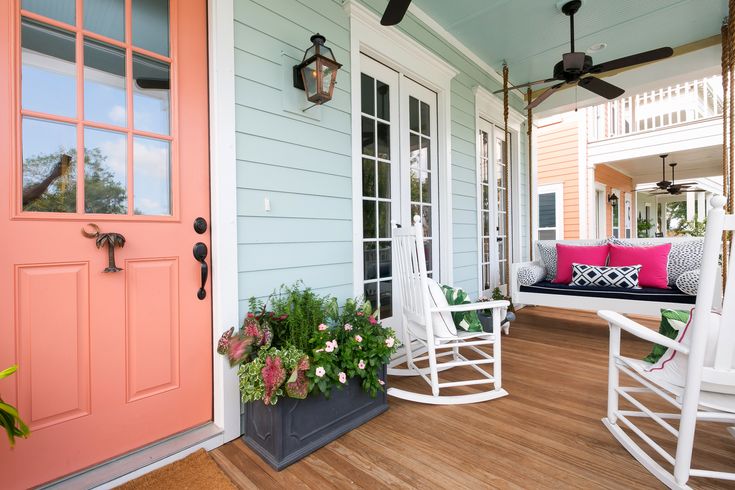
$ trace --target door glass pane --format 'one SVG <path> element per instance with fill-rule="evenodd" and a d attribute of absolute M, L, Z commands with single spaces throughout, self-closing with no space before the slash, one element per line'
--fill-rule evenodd
<path fill-rule="evenodd" d="M 421 102 L 420 107 L 420 115 L 421 127 L 420 131 L 423 135 L 430 136 L 431 133 L 430 128 L 430 110 L 429 105 L 424 102 Z"/>
<path fill-rule="evenodd" d="M 133 54 L 133 84 L 134 98 L 133 102 L 134 122 L 134 127 L 139 130 L 168 135 L 170 131 L 170 105 L 169 101 L 170 83 L 170 70 L 167 64 L 141 55 Z"/>
<path fill-rule="evenodd" d="M 75 17 L 76 13 L 75 6 L 75 0 L 22 0 L 22 9 L 60 21 L 68 24 L 75 25 Z"/>
<path fill-rule="evenodd" d="M 376 202 L 374 201 L 363 199 L 363 238 L 376 238 Z"/>
<path fill-rule="evenodd" d="M 374 79 L 371 77 L 363 73 L 361 76 L 361 111 L 366 114 L 374 115 L 374 106 L 375 102 L 374 95 Z"/>
<path fill-rule="evenodd" d="M 392 241 L 387 241 L 381 240 L 378 245 L 379 245 L 379 272 L 381 278 L 389 278 L 392 274 Z"/>
<path fill-rule="evenodd" d="M 84 24 L 85 29 L 95 33 L 121 41 L 125 40 L 124 28 L 125 16 L 125 0 L 84 0 L 83 10 Z"/>
<path fill-rule="evenodd" d="M 123 214 L 127 213 L 127 134 L 90 128 L 85 128 L 84 134 L 85 154 L 84 190 L 85 200 L 85 213 Z"/>
<path fill-rule="evenodd" d="M 170 143 L 165 141 L 135 136 L 134 141 L 133 155 L 134 179 L 134 213 L 140 215 L 171 215 L 171 196 Z"/>
<path fill-rule="evenodd" d="M 22 171 L 23 193 L 22 198 L 24 211 L 49 212 L 63 212 L 72 213 L 76 211 L 76 127 L 72 125 L 24 117 L 22 125 L 22 156 L 23 166 Z"/>
<path fill-rule="evenodd" d="M 371 159 L 363 159 L 362 170 L 363 196 L 368 197 L 375 197 L 375 161 Z"/>
<path fill-rule="evenodd" d="M 75 36 L 71 33 L 38 23 L 23 20 L 21 31 L 22 57 L 22 105 L 23 109 L 70 117 L 76 117 L 76 77 L 75 54 Z"/>
<path fill-rule="evenodd" d="M 386 162 L 378 162 L 378 197 L 383 198 L 391 198 L 391 185 L 390 164 Z"/>
<path fill-rule="evenodd" d="M 364 261 L 363 265 L 364 273 L 364 279 L 370 280 L 371 279 L 375 279 L 377 276 L 377 261 L 376 244 L 373 240 L 373 242 L 367 242 L 363 244 L 363 256 Z"/>
<path fill-rule="evenodd" d="M 420 131 L 419 116 L 419 101 L 413 97 L 409 97 L 409 116 L 410 130 L 418 132 Z"/>
<path fill-rule="evenodd" d="M 392 281 L 381 281 L 379 290 L 380 296 L 380 306 L 379 310 L 381 319 L 388 318 L 392 316 Z"/>
<path fill-rule="evenodd" d="M 85 119 L 98 122 L 124 127 L 127 123 L 125 65 L 125 51 L 116 47 L 87 39 L 84 46 L 84 81 Z"/>
<path fill-rule="evenodd" d="M 375 156 L 375 120 L 364 116 L 362 118 L 362 155 Z"/>
<path fill-rule="evenodd" d="M 376 96 L 377 117 L 390 122 L 390 110 L 389 89 L 388 85 L 378 80 L 376 83 L 377 98 Z"/>
<path fill-rule="evenodd" d="M 382 201 L 378 203 L 379 207 L 379 215 L 378 219 L 379 237 L 382 238 L 391 238 L 391 203 Z"/>
<path fill-rule="evenodd" d="M 387 124 L 378 122 L 377 127 L 378 155 L 379 158 L 384 159 L 390 159 L 390 126 Z"/>
<path fill-rule="evenodd" d="M 165 56 L 169 56 L 169 9 L 168 0 L 132 0 L 132 39 L 133 45 Z"/>

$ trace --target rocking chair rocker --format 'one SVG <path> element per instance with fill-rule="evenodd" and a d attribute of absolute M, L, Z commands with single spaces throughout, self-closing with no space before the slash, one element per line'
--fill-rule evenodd
<path fill-rule="evenodd" d="M 720 305 L 716 285 L 721 279 L 717 273 L 723 230 L 735 230 L 735 215 L 725 215 L 723 209 L 725 198 L 715 197 L 711 202 L 713 208 L 708 215 L 704 247 L 704 255 L 695 307 L 688 325 L 679 332 L 677 339 L 672 340 L 612 311 L 599 311 L 598 315 L 609 322 L 610 332 L 608 407 L 603 423 L 623 446 L 651 473 L 670 488 L 690 488 L 687 484 L 690 477 L 700 477 L 735 480 L 735 473 L 691 468 L 693 444 L 697 422 L 719 422 L 732 426 L 735 422 L 735 256 L 731 247 L 727 283 Z M 620 352 L 621 330 L 668 348 L 661 360 L 654 364 L 622 356 Z M 665 429 L 676 441 L 676 452 L 673 456 L 632 421 L 638 418 L 649 418 Z M 655 394 L 673 406 L 675 410 L 657 411 L 644 405 L 640 398 L 640 394 Z M 672 467 L 673 472 L 661 465 L 642 449 L 641 445 L 626 432 L 624 428 L 635 434 Z M 636 382 L 637 386 L 620 386 L 620 373 L 624 373 Z M 622 397 L 632 408 L 620 409 L 619 402 Z M 722 307 L 721 314 L 712 311 L 713 302 L 715 311 Z M 672 425 L 671 420 L 678 420 L 678 426 Z"/>
<path fill-rule="evenodd" d="M 439 303 L 430 293 L 430 287 L 439 288 L 427 275 L 423 233 L 420 219 L 417 215 L 414 219 L 414 226 L 393 229 L 394 264 L 396 283 L 400 295 L 403 345 L 404 353 L 389 363 L 388 374 L 394 376 L 420 376 L 431 386 L 431 395 L 418 393 L 396 388 L 388 388 L 388 395 L 416 402 L 441 405 L 477 403 L 501 397 L 508 394 L 501 386 L 501 310 L 509 305 L 508 301 L 494 301 L 451 306 Z M 442 314 L 480 310 L 492 309 L 493 332 L 457 332 L 450 318 L 447 323 L 442 322 Z M 439 372 L 464 366 L 470 367 L 482 376 L 478 379 L 469 379 L 462 381 L 440 381 Z M 490 385 L 490 389 L 469 394 L 449 395 L 440 395 L 441 389 L 473 385 Z M 470 359 L 461 353 L 460 348 L 470 351 L 475 355 Z M 492 347 L 492 355 L 478 348 L 482 346 Z M 427 367 L 416 366 L 421 361 L 429 363 Z M 447 362 L 438 362 L 442 357 L 451 357 Z M 405 363 L 405 368 L 396 367 Z M 492 366 L 492 374 L 488 369 Z"/>

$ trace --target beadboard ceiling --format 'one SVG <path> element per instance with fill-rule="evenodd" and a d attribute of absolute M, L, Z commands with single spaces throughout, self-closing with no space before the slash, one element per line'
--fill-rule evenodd
<path fill-rule="evenodd" d="M 511 83 L 521 83 L 551 77 L 554 64 L 560 61 L 563 53 L 569 51 L 569 19 L 558 9 L 556 0 L 413 0 L 414 4 L 498 72 L 502 70 L 503 61 L 508 62 Z M 607 47 L 598 53 L 589 53 L 597 63 L 664 46 L 679 47 L 719 34 L 721 23 L 727 12 L 727 0 L 585 0 L 575 19 L 576 50 L 583 51 L 598 43 L 606 43 Z M 679 68 L 669 68 L 668 73 L 688 70 L 694 73 L 717 61 L 719 48 L 714 45 L 711 53 L 703 53 L 701 60 L 691 56 L 678 62 Z M 586 105 L 596 101 L 582 89 L 577 95 L 555 96 L 555 104 L 543 103 L 547 110 L 552 106 L 559 107 L 576 97 L 587 99 Z M 612 82 L 625 83 L 625 77 L 619 74 Z M 620 85 L 628 90 L 635 87 Z"/>

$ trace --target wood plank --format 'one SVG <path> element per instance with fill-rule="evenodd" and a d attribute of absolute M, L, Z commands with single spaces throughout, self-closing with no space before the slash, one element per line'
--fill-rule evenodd
<path fill-rule="evenodd" d="M 659 488 L 659 483 L 620 446 L 600 422 L 606 411 L 607 351 L 608 328 L 594 313 L 546 308 L 525 308 L 519 311 L 509 337 L 503 337 L 504 386 L 511 395 L 495 401 L 465 406 L 428 406 L 391 398 L 389 411 L 280 472 L 273 471 L 239 440 L 216 449 L 212 456 L 240 488 L 310 487 L 331 488 L 602 488 L 606 489 Z M 694 462 L 699 467 L 724 470 L 735 461 L 735 446 L 723 425 L 701 424 L 696 438 Z M 650 349 L 650 345 L 626 336 L 624 340 L 624 354 L 642 358 Z M 428 393 L 428 386 L 419 379 L 390 379 L 391 385 Z M 690 481 L 692 488 L 733 488 L 723 481 L 695 478 Z M 652 328 L 657 326 L 656 320 L 635 318 Z M 665 433 L 652 430 L 663 444 Z M 455 393 L 471 392 L 472 387 L 461 387 Z M 445 376 L 449 380 L 457 379 L 457 372 Z"/>

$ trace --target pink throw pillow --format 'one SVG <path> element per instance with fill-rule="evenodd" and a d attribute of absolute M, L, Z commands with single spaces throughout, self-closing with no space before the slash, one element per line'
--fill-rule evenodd
<path fill-rule="evenodd" d="M 639 285 L 642 287 L 648 287 L 665 289 L 668 288 L 668 274 L 667 270 L 669 254 L 671 249 L 671 242 L 663 245 L 640 247 L 622 246 L 610 244 L 610 258 L 609 265 L 614 267 L 630 265 L 642 265 L 639 276 Z"/>
<path fill-rule="evenodd" d="M 607 261 L 609 245 L 607 244 L 599 246 L 574 246 L 570 245 L 556 244 L 557 256 L 557 268 L 556 275 L 552 282 L 557 283 L 569 284 L 572 280 L 572 267 L 573 263 L 577 263 L 596 266 L 605 266 Z"/>

